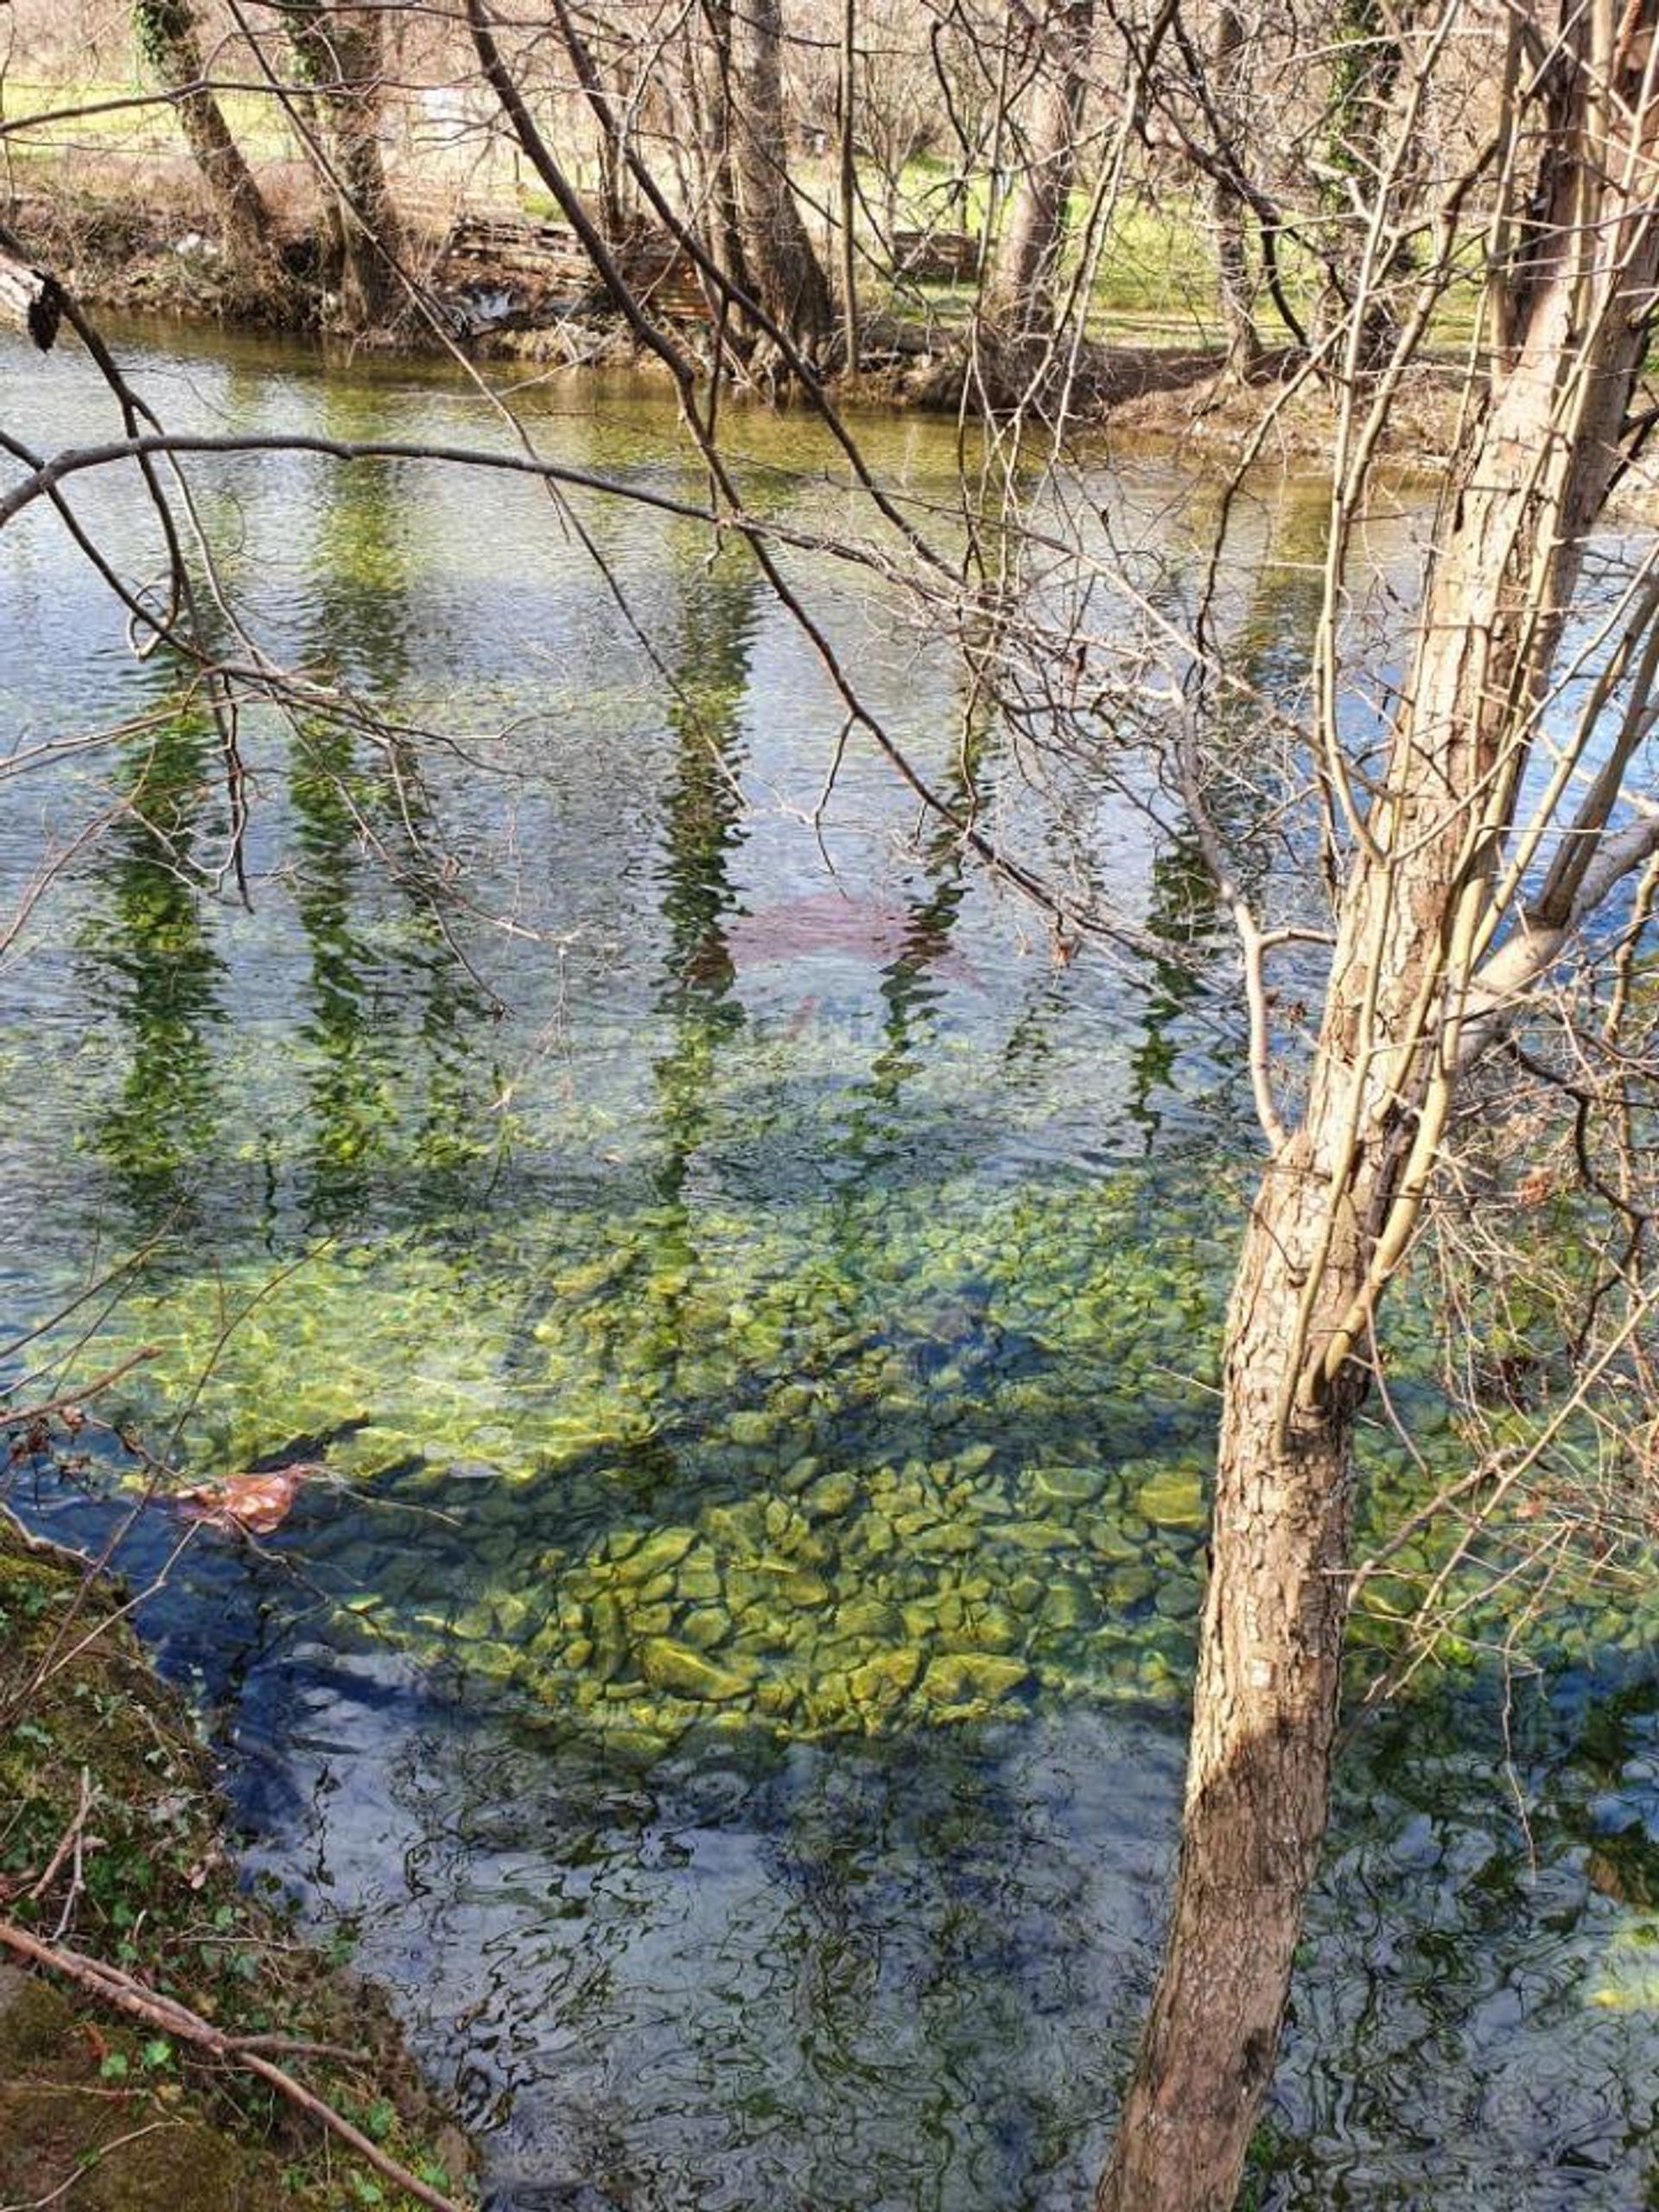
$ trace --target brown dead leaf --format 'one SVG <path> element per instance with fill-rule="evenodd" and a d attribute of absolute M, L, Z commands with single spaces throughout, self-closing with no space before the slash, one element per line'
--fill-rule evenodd
<path fill-rule="evenodd" d="M 298 1461 L 276 1469 L 238 1473 L 220 1483 L 200 1484 L 178 1494 L 178 1502 L 188 1514 L 221 1527 L 238 1529 L 254 1535 L 273 1534 L 285 1520 L 301 1488 L 307 1480 L 325 1471 L 318 1463 Z"/>

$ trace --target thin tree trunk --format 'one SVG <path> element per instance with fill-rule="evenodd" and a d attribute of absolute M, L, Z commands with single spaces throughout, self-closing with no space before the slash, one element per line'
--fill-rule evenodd
<path fill-rule="evenodd" d="M 1641 66 L 1659 18 L 1659 0 L 1637 0 L 1615 35 L 1613 0 L 1594 0 L 1573 25 L 1543 137 L 1544 181 L 1518 356 L 1465 450 L 1447 537 L 1427 584 L 1413 671 L 1366 830 L 1373 851 L 1355 861 L 1339 908 L 1338 940 L 1303 1123 L 1265 1175 L 1238 1269 L 1228 1322 L 1210 1581 L 1203 1619 L 1180 1859 L 1166 1957 L 1098 2204 L 1099 2212 L 1228 2212 L 1276 2054 L 1298 1933 L 1324 1830 L 1338 1695 L 1351 1522 L 1351 1436 L 1367 1376 L 1353 1354 L 1405 1249 L 1461 1064 L 1459 1028 L 1493 858 L 1512 809 L 1588 531 L 1604 505 L 1645 341 L 1659 253 L 1651 164 L 1611 120 L 1643 109 Z"/>
<path fill-rule="evenodd" d="M 1077 137 L 1086 90 L 1084 73 L 1093 34 L 1094 0 L 1050 0 L 1043 22 L 1044 52 L 1033 92 L 1025 161 L 1015 180 L 993 258 L 984 296 L 984 317 L 999 335 L 1014 340 L 1045 335 L 1052 328 L 1065 232 L 1067 205 L 1076 171 Z"/>
<path fill-rule="evenodd" d="M 856 263 L 856 16 L 857 0 L 843 0 L 839 86 L 839 188 L 841 226 L 841 279 L 846 368 L 855 375 L 860 365 L 861 347 Z"/>
<path fill-rule="evenodd" d="M 272 224 L 262 194 L 212 92 L 204 87 L 206 71 L 194 10 L 188 0 L 135 0 L 134 22 L 139 46 L 170 94 L 191 154 L 206 185 L 228 250 L 257 261 L 267 259 L 273 249 Z"/>
<path fill-rule="evenodd" d="M 809 356 L 821 350 L 832 332 L 833 313 L 829 284 L 801 217 L 790 181 L 783 87 L 781 0 L 733 0 L 731 20 L 733 67 L 731 127 L 745 265 L 760 304 Z"/>
<path fill-rule="evenodd" d="M 1262 351 L 1255 323 L 1247 240 L 1245 200 L 1234 182 L 1220 175 L 1212 188 L 1212 212 L 1216 226 L 1217 262 L 1217 302 L 1227 344 L 1229 372 L 1241 379 L 1248 378 L 1257 367 Z M 1236 9 L 1224 1 L 1217 10 L 1214 45 L 1214 79 L 1217 99 L 1230 124 L 1230 139 L 1235 135 L 1239 58 L 1244 45 L 1243 28 Z"/>
<path fill-rule="evenodd" d="M 733 145 L 732 48 L 732 0 L 702 0 L 702 15 L 709 33 L 709 64 L 706 128 L 702 149 L 712 172 L 713 257 L 728 278 L 745 290 L 750 289 L 750 279 L 744 257 Z"/>

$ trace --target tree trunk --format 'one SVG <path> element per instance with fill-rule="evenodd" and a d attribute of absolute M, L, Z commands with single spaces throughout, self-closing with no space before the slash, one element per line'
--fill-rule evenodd
<path fill-rule="evenodd" d="M 1001 338 L 1014 340 L 1044 337 L 1052 327 L 1069 197 L 1075 175 L 1077 137 L 1086 88 L 1084 73 L 1092 39 L 1095 0 L 1051 0 L 1043 20 L 1043 54 L 1034 89 L 1026 155 L 995 250 L 984 297 L 984 318 Z"/>
<path fill-rule="evenodd" d="M 1247 242 L 1245 200 L 1236 184 L 1224 175 L 1217 177 L 1212 192 L 1212 212 L 1216 226 L 1217 264 L 1217 302 L 1228 350 L 1227 366 L 1230 373 L 1243 381 L 1254 373 L 1261 359 L 1262 348 L 1255 321 Z M 1229 124 L 1227 155 L 1236 143 L 1236 99 L 1239 60 L 1245 41 L 1238 10 L 1224 0 L 1217 15 L 1213 61 L 1216 96 Z"/>
<path fill-rule="evenodd" d="M 406 302 L 397 268 L 401 238 L 385 177 L 380 147 L 383 73 L 382 10 L 377 7 L 325 7 L 320 0 L 301 0 L 290 16 L 290 35 L 305 79 L 326 121 L 325 151 L 329 173 L 321 182 L 337 208 L 339 322 L 353 330 L 382 327 L 397 320 Z"/>
<path fill-rule="evenodd" d="M 1338 1692 L 1351 1522 L 1351 1440 L 1368 1374 L 1353 1356 L 1407 1248 L 1460 1068 L 1459 1027 L 1496 854 L 1510 817 L 1588 531 L 1604 505 L 1646 339 L 1659 251 L 1641 72 L 1659 0 L 1627 7 L 1616 36 L 1612 0 L 1595 0 L 1562 35 L 1566 54 L 1542 130 L 1542 175 L 1517 355 L 1465 448 L 1444 543 L 1428 576 L 1410 681 L 1390 741 L 1387 774 L 1365 819 L 1371 851 L 1354 860 L 1338 912 L 1338 939 L 1303 1123 L 1266 1173 L 1236 1275 L 1227 1332 L 1210 1582 L 1202 1627 L 1180 1859 L 1165 1961 L 1098 2202 L 1099 2212 L 1224 2212 L 1231 2206 L 1275 2055 L 1298 1933 L 1325 1824 Z M 1632 111 L 1644 142 L 1628 143 Z"/>
<path fill-rule="evenodd" d="M 205 183 L 228 251 L 257 261 L 269 258 L 274 248 L 270 213 L 247 163 L 227 126 L 216 98 L 204 86 L 205 65 L 190 0 L 135 0 L 134 23 L 139 47 L 169 92 L 188 147 Z"/>
<path fill-rule="evenodd" d="M 702 0 L 702 16 L 708 33 L 707 91 L 696 151 L 704 165 L 709 187 L 703 196 L 709 209 L 709 250 L 718 267 L 730 281 L 747 292 L 751 285 L 743 252 L 742 231 L 733 152 L 732 0 Z M 693 83 L 702 85 L 702 54 L 696 41 L 690 48 Z"/>
<path fill-rule="evenodd" d="M 801 217 L 790 181 L 783 86 L 781 0 L 734 0 L 731 16 L 733 73 L 730 123 L 744 262 L 757 297 L 768 314 L 809 357 L 822 350 L 831 332 L 834 317 L 829 284 Z"/>
<path fill-rule="evenodd" d="M 861 341 L 856 259 L 856 0 L 843 0 L 838 91 L 839 193 L 841 226 L 841 282 L 845 365 L 849 372 L 856 374 L 860 366 Z"/>

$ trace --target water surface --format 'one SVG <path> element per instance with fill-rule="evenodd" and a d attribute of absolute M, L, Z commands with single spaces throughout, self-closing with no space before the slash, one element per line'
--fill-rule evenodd
<path fill-rule="evenodd" d="M 14 747 L 120 726 L 123 735 L 11 781 L 0 808 L 6 906 L 89 811 L 109 815 L 0 970 L 0 1171 L 21 1235 L 0 1255 L 0 1325 L 32 1325 L 104 1266 L 145 1250 L 87 1357 L 156 1345 L 122 1409 L 196 1474 L 315 1449 L 328 1465 L 261 1556 L 199 1538 L 145 1618 L 220 1731 L 257 1861 L 321 1910 L 343 1913 L 484 2140 L 499 2207 L 1048 2208 L 1085 2202 L 1148 1981 L 1176 1815 L 1220 1301 L 1251 1151 L 1222 936 L 1190 850 L 1118 798 L 1056 806 L 903 601 L 821 561 L 795 563 L 863 686 L 941 786 L 976 789 L 1000 836 L 1106 880 L 1150 950 L 1068 960 L 856 745 L 815 822 L 842 710 L 810 649 L 741 561 L 658 513 L 589 499 L 577 511 L 607 569 L 537 487 L 405 461 L 370 471 L 296 456 L 204 462 L 192 474 L 238 604 L 268 648 L 381 711 L 378 741 L 322 713 L 248 715 L 251 911 L 236 899 L 212 726 L 162 669 L 130 658 L 117 612 L 43 511 L 10 532 L 0 599 L 0 695 Z M 1634 2206 L 1651 2187 L 1655 1723 L 1637 1621 L 1592 1610 L 1556 1642 L 1574 1656 L 1522 1696 L 1506 1782 L 1497 1689 L 1479 1675 L 1427 1679 L 1351 1753 L 1264 2153 L 1264 2205 Z M 135 335 L 136 372 L 171 423 L 409 438 L 483 435 L 475 402 L 407 365 L 345 371 L 288 349 Z M 1319 487 L 1289 481 L 1263 498 L 1235 594 L 1262 684 L 1293 690 L 1306 652 Z M 559 380 L 524 403 L 537 437 L 563 460 L 695 498 L 664 401 L 629 385 Z M 1211 488 L 1164 457 L 1100 454 L 1091 490 L 1116 533 L 1179 575 Z M 83 362 L 5 348 L 0 405 L 37 448 L 108 434 L 107 408 Z M 799 420 L 754 416 L 736 435 L 753 497 L 803 524 L 848 501 Z M 908 496 L 947 507 L 957 494 L 953 432 L 912 417 L 863 425 L 872 460 Z M 142 565 L 149 526 L 132 485 L 105 480 L 76 493 L 106 538 Z M 39 1499 L 56 1526 L 96 1533 L 112 1507 Z M 156 1513 L 130 1548 L 140 1573 L 178 1538 Z M 1408 1476 L 1377 1443 L 1367 1461 L 1385 1506 Z"/>

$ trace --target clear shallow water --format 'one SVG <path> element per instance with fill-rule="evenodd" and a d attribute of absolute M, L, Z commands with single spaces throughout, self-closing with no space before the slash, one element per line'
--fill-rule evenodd
<path fill-rule="evenodd" d="M 0 603 L 0 697 L 17 744 L 145 717 L 116 747 L 14 782 L 0 807 L 8 906 L 53 832 L 119 807 L 0 976 L 0 1176 L 27 1231 L 0 1261 L 0 1322 L 37 1320 L 102 1260 L 162 1240 L 97 1347 L 160 1346 L 127 1408 L 205 1471 L 321 1438 L 339 1484 L 314 1484 L 262 1562 L 199 1541 L 146 1618 L 217 1713 L 259 1859 L 313 1900 L 359 1918 L 364 1961 L 399 1992 L 423 2048 L 484 2131 L 504 2206 L 1054 2206 L 1084 2202 L 1147 1980 L 1176 1809 L 1217 1313 L 1247 1137 L 1228 1026 L 1179 954 L 1212 938 L 1189 858 L 1109 800 L 1078 826 L 1050 820 L 995 729 L 966 728 L 998 825 L 1061 863 L 1082 853 L 1171 956 L 1054 963 L 1033 923 L 925 830 L 877 761 L 853 754 L 818 844 L 808 823 L 839 716 L 810 653 L 734 561 L 709 565 L 695 532 L 626 508 L 583 508 L 655 661 L 540 493 L 404 463 L 377 474 L 291 460 L 203 465 L 203 504 L 264 641 L 448 741 L 378 751 L 321 722 L 251 717 L 253 912 L 206 883 L 225 834 L 208 737 L 124 651 L 118 621 L 46 517 L 10 534 Z M 1643 2201 L 1658 2068 L 1643 1956 L 1658 1804 L 1637 1623 L 1591 1621 L 1549 1704 L 1528 1702 L 1518 1748 L 1530 1841 L 1503 1792 L 1495 1707 L 1478 1682 L 1426 1689 L 1353 1753 L 1275 2111 L 1275 2204 L 1623 2206 Z M 172 421 L 413 436 L 477 432 L 453 390 L 399 367 L 324 379 L 302 356 L 163 340 L 137 346 L 141 378 Z M 893 601 L 810 575 L 862 679 L 942 781 L 964 744 L 961 676 Z M 661 402 L 626 386 L 558 385 L 534 407 L 560 457 L 690 492 Z M 0 404 L 38 446 L 104 430 L 103 404 L 78 363 L 0 353 Z M 1116 524 L 1178 565 L 1202 483 L 1153 460 L 1100 471 Z M 839 500 L 794 422 L 744 423 L 752 480 L 793 515 Z M 1265 680 L 1294 682 L 1307 612 L 1290 566 L 1265 569 L 1246 599 Z M 908 420 L 870 426 L 875 459 L 918 499 L 950 499 L 951 434 Z M 442 933 L 411 886 L 410 819 L 464 856 L 470 902 Z M 1318 497 L 1289 485 L 1262 523 L 1288 562 Z M 145 524 L 127 490 L 86 491 L 102 529 L 137 550 Z M 109 1509 L 42 1501 L 60 1527 L 105 1526 Z M 135 1541 L 140 1569 L 177 1535 L 159 1516 Z"/>

